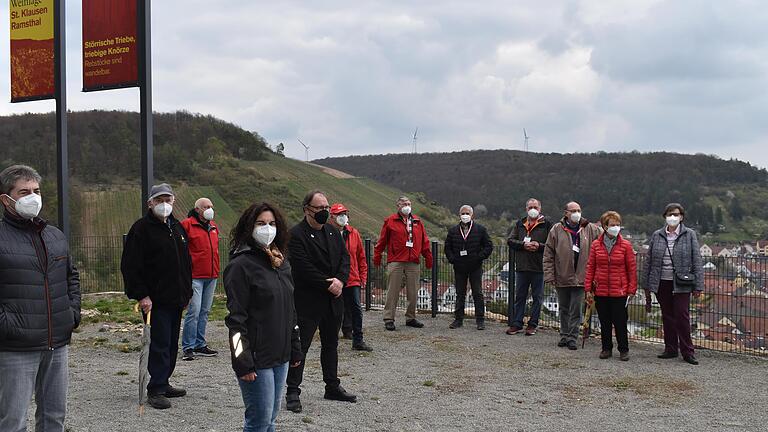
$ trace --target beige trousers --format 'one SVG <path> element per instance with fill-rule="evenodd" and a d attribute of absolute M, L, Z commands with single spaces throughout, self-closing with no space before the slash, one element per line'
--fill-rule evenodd
<path fill-rule="evenodd" d="M 417 263 L 399 262 L 392 262 L 387 264 L 387 269 L 388 285 L 384 313 L 384 321 L 394 321 L 395 317 L 395 311 L 397 307 L 401 290 L 405 280 L 406 294 L 408 303 L 405 316 L 407 320 L 415 319 L 420 272 L 420 265 Z"/>

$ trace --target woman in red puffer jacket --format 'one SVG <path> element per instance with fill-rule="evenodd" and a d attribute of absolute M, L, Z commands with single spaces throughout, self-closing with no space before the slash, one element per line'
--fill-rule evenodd
<path fill-rule="evenodd" d="M 627 310 L 628 300 L 637 293 L 637 273 L 635 253 L 630 242 L 621 237 L 621 217 L 617 212 L 609 211 L 602 215 L 600 220 L 605 232 L 591 245 L 585 279 L 586 298 L 588 303 L 594 301 L 599 317 L 601 328 L 602 350 L 599 357 L 605 360 L 613 355 L 612 329 L 615 329 L 616 337 L 621 361 L 629 361 L 628 332 L 627 327 L 628 315 Z"/>

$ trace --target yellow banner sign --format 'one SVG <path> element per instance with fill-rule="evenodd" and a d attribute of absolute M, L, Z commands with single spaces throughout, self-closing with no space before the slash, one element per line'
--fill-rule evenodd
<path fill-rule="evenodd" d="M 17 102 L 53 98 L 55 93 L 54 70 L 54 0 L 9 0 L 10 8 L 11 102 Z"/>

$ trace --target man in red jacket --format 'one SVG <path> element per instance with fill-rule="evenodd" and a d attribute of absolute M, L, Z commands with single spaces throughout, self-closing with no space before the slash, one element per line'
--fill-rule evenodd
<path fill-rule="evenodd" d="M 366 284 L 368 267 L 361 237 L 358 230 L 349 225 L 349 210 L 341 203 L 332 204 L 330 211 L 331 215 L 329 220 L 331 225 L 340 231 L 350 257 L 350 267 L 349 278 L 345 287 L 342 292 L 344 303 L 344 312 L 342 330 L 345 337 L 351 334 L 353 350 L 373 351 L 372 347 L 365 343 L 363 337 L 362 325 L 363 318 L 360 295 L 361 287 Z"/>
<path fill-rule="evenodd" d="M 219 252 L 219 230 L 214 220 L 214 211 L 212 201 L 207 198 L 200 198 L 195 203 L 195 207 L 181 223 L 188 235 L 188 244 L 192 265 L 192 294 L 184 320 L 182 340 L 182 360 L 194 360 L 196 356 L 209 357 L 216 356 L 218 352 L 209 348 L 205 339 L 205 332 L 220 269 Z"/>
<path fill-rule="evenodd" d="M 382 259 L 382 254 L 386 248 L 387 254 L 387 266 L 388 284 L 384 315 L 385 328 L 393 332 L 396 328 L 394 323 L 395 313 L 403 283 L 405 281 L 408 304 L 406 312 L 406 326 L 420 328 L 425 326 L 416 319 L 416 307 L 418 286 L 420 274 L 420 255 L 424 255 L 426 267 L 431 270 L 433 258 L 428 237 L 422 221 L 412 213 L 411 201 L 408 197 L 402 196 L 397 200 L 397 212 L 385 219 L 379 238 L 374 251 L 374 266 L 380 267 Z"/>

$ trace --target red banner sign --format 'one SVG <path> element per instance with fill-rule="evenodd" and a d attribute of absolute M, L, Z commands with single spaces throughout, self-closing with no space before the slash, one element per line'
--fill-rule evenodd
<path fill-rule="evenodd" d="M 83 91 L 93 91 L 138 86 L 137 0 L 83 0 L 82 6 L 83 46 Z"/>
<path fill-rule="evenodd" d="M 55 93 L 54 76 L 54 0 L 10 0 L 10 30 L 11 102 L 19 102 L 53 98 Z"/>

